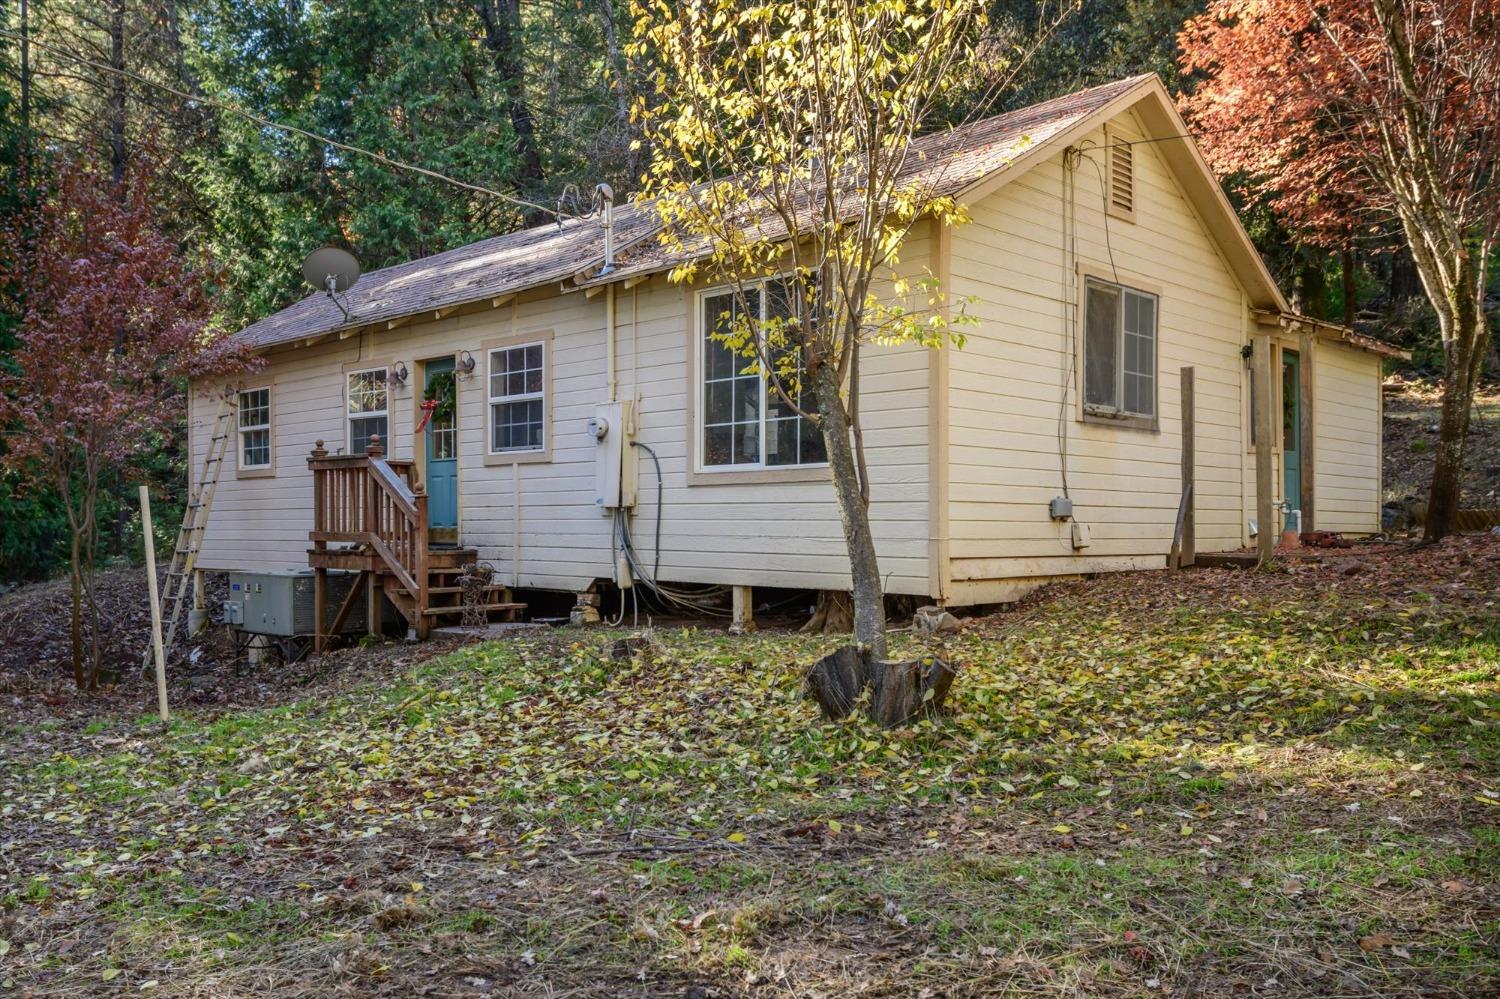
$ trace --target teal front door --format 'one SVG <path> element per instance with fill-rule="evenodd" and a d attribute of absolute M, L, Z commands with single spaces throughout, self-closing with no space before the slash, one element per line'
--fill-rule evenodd
<path fill-rule="evenodd" d="M 1301 509 L 1300 417 L 1301 402 L 1300 395 L 1300 359 L 1296 352 L 1282 350 L 1283 454 L 1283 496 L 1290 509 Z"/>
<path fill-rule="evenodd" d="M 455 370 L 454 360 L 450 357 L 425 362 L 424 402 L 435 403 L 425 434 L 425 479 L 428 496 L 429 537 L 432 543 L 454 545 L 458 542 L 457 443 L 458 439 Z"/>

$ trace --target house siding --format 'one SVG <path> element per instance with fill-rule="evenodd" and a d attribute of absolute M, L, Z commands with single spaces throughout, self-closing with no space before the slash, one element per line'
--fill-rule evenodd
<path fill-rule="evenodd" d="M 1136 222 L 1105 216 L 1099 173 L 1085 160 L 1076 173 L 1076 239 L 1078 267 L 1159 293 L 1157 431 L 1085 423 L 1079 419 L 1075 345 L 1065 322 L 1070 283 L 1078 282 L 1078 271 L 1065 257 L 1063 155 L 1051 157 L 970 207 L 975 221 L 954 232 L 950 282 L 955 296 L 972 297 L 980 325 L 950 360 L 950 541 L 955 584 L 978 594 L 981 581 L 1162 565 L 1170 545 L 1181 491 L 1180 367 L 1193 366 L 1195 375 L 1197 546 L 1202 551 L 1229 549 L 1243 544 L 1241 393 L 1245 305 L 1240 287 L 1152 145 L 1136 145 Z M 1066 435 L 1068 482 L 1077 521 L 1091 528 L 1092 545 L 1075 554 L 1069 523 L 1050 520 L 1047 501 L 1063 492 L 1058 439 Z M 1081 142 L 1097 159 L 1105 140 L 1102 128 Z M 1125 136 L 1141 135 L 1136 121 L 1125 115 L 1115 123 Z"/>
<path fill-rule="evenodd" d="M 466 349 L 476 356 L 475 375 L 458 379 L 460 540 L 497 568 L 500 578 L 519 586 L 573 591 L 613 576 L 612 522 L 594 506 L 594 443 L 585 425 L 607 398 L 606 295 L 534 293 L 496 309 L 275 353 L 255 379 L 274 379 L 276 475 L 267 479 L 236 478 L 233 448 L 211 512 L 200 564 L 206 570 L 267 570 L 305 567 L 313 485 L 305 460 L 319 438 L 331 452 L 344 445 L 344 370 L 355 361 L 404 362 L 412 373 L 408 386 L 391 390 L 390 457 L 412 458 L 412 433 L 421 396 L 417 361 Z M 689 474 L 696 291 L 658 277 L 616 295 L 617 395 L 637 401 L 637 440 L 655 450 L 662 464 L 660 578 L 669 582 L 819 588 L 848 588 L 846 546 L 831 487 L 826 481 L 730 482 Z M 927 358 L 921 347 L 869 348 L 865 352 L 862 387 L 872 495 L 871 516 L 883 573 L 891 592 L 928 592 Z M 484 464 L 486 406 L 484 341 L 551 331 L 550 460 L 503 466 Z M 657 485 L 655 464 L 633 448 L 640 496 L 630 528 L 644 563 L 656 563 Z M 192 396 L 194 461 L 200 461 L 217 406 L 210 387 L 199 385 Z M 900 270 L 919 274 L 926 265 L 927 239 L 921 235 L 907 247 Z"/>
<path fill-rule="evenodd" d="M 1320 343 L 1315 350 L 1314 378 L 1315 412 L 1315 528 L 1351 533 L 1372 533 L 1380 530 L 1380 497 L 1381 358 L 1335 343 Z"/>

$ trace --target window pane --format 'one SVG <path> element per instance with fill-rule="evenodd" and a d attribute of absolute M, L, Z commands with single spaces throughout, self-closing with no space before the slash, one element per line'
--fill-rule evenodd
<path fill-rule="evenodd" d="M 1124 396 L 1122 407 L 1125 411 L 1138 415 L 1155 416 L 1154 382 L 1155 378 L 1155 301 L 1153 297 L 1126 290 L 1124 294 L 1124 369 L 1123 376 Z"/>
<path fill-rule="evenodd" d="M 1085 404 L 1113 408 L 1118 408 L 1117 387 L 1119 364 L 1119 347 L 1120 297 L 1117 289 L 1091 284 L 1086 285 L 1085 357 Z"/>
<path fill-rule="evenodd" d="M 711 466 L 729 465 L 733 463 L 732 443 L 733 427 L 726 425 L 706 427 L 704 434 L 703 465 Z"/>
<path fill-rule="evenodd" d="M 753 375 L 735 379 L 734 387 L 733 419 L 737 422 L 759 421 L 759 400 L 761 389 L 761 378 Z"/>
<path fill-rule="evenodd" d="M 494 450 L 498 452 L 532 450 L 541 450 L 544 446 L 544 402 L 540 400 L 523 400 L 525 401 L 496 403 L 492 406 Z"/>
<path fill-rule="evenodd" d="M 269 389 L 258 389 L 239 393 L 239 425 L 243 428 L 262 426 L 268 426 L 270 422 L 269 405 Z"/>
<path fill-rule="evenodd" d="M 736 425 L 734 436 L 734 464 L 752 464 L 759 463 L 761 459 L 759 446 L 760 430 L 758 423 Z"/>
<path fill-rule="evenodd" d="M 804 418 L 799 420 L 800 426 L 799 434 L 800 450 L 799 459 L 802 464 L 826 463 L 828 459 L 826 449 L 826 443 L 823 433 L 810 421 Z"/>
<path fill-rule="evenodd" d="M 799 448 L 798 433 L 801 419 L 795 418 L 768 420 L 766 424 L 766 465 L 787 465 L 796 464 L 799 459 Z"/>
<path fill-rule="evenodd" d="M 728 381 L 710 382 L 706 387 L 706 403 L 704 409 L 704 419 L 706 424 L 721 424 L 730 422 L 732 417 L 733 383 Z"/>
<path fill-rule="evenodd" d="M 384 415 L 375 417 L 358 417 L 350 419 L 350 428 L 351 454 L 363 454 L 367 452 L 370 438 L 374 435 L 379 435 L 384 445 L 387 441 L 387 421 Z"/>
<path fill-rule="evenodd" d="M 268 429 L 246 431 L 242 433 L 242 456 L 241 463 L 242 467 L 260 467 L 270 465 L 270 434 Z"/>
<path fill-rule="evenodd" d="M 386 369 L 378 369 L 373 371 L 357 372 L 349 374 L 348 411 L 352 414 L 378 412 L 384 412 L 387 408 L 386 385 Z"/>

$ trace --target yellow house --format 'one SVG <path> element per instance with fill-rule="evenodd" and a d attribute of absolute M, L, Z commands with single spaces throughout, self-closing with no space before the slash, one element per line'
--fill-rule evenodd
<path fill-rule="evenodd" d="M 1381 359 L 1395 350 L 1342 328 L 1293 316 L 1155 76 L 1120 81 L 923 139 L 912 163 L 971 209 L 970 225 L 921 229 L 901 255 L 903 272 L 931 272 L 980 319 L 963 350 L 867 349 L 861 373 L 875 538 L 888 591 L 955 606 L 1013 599 L 1043 582 L 1086 573 L 1161 567 L 1172 550 L 1223 551 L 1274 538 L 1299 510 L 1301 527 L 1365 534 L 1380 529 Z M 605 236 L 596 220 L 535 227 L 366 275 L 340 303 L 318 293 L 237 333 L 267 361 L 230 399 L 238 419 L 197 564 L 201 570 L 362 569 L 418 628 L 451 611 L 454 566 L 478 555 L 507 587 L 583 592 L 599 583 L 845 589 L 849 581 L 842 532 L 816 434 L 780 410 L 756 377 L 739 375 L 707 332 L 722 308 L 712 287 L 673 284 L 649 214 L 627 205 L 614 210 L 612 268 L 604 269 Z M 204 459 L 223 386 L 196 384 L 190 405 L 194 457 Z"/>

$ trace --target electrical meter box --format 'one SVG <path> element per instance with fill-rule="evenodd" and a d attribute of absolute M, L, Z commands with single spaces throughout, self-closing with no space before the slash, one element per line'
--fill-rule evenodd
<path fill-rule="evenodd" d="M 229 599 L 224 603 L 225 622 L 238 630 L 253 634 L 281 637 L 311 636 L 315 630 L 314 569 L 300 569 L 274 572 L 230 572 L 229 577 Z M 327 575 L 327 619 L 324 626 L 329 626 L 358 578 L 359 573 L 330 570 Z M 343 628 L 345 633 L 364 633 L 366 629 L 365 601 L 361 599 L 350 611 Z"/>
<path fill-rule="evenodd" d="M 588 421 L 588 429 L 595 442 L 596 506 L 603 514 L 635 507 L 637 500 L 637 476 L 638 458 L 631 443 L 636 434 L 634 402 L 630 401 L 603 404 L 595 408 L 595 416 Z"/>

